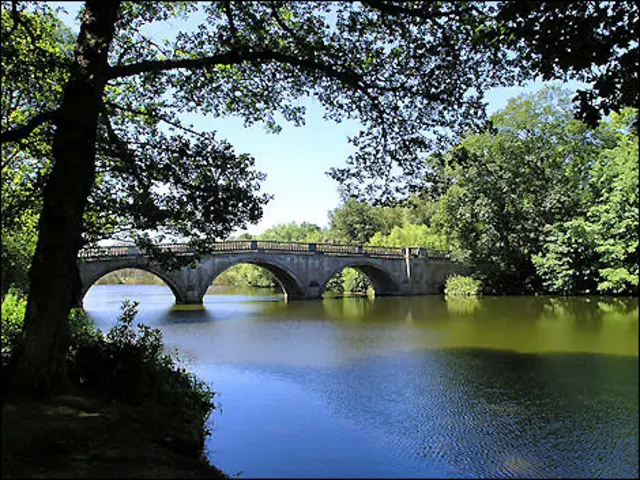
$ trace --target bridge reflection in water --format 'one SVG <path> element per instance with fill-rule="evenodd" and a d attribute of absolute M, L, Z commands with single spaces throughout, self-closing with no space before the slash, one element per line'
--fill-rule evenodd
<path fill-rule="evenodd" d="M 376 296 L 396 296 L 434 294 L 442 291 L 446 277 L 455 273 L 464 273 L 468 271 L 465 266 L 450 259 L 449 252 L 428 250 L 421 248 L 287 242 L 256 240 L 236 240 L 210 243 L 208 253 L 196 257 L 196 252 L 186 244 L 165 244 L 158 247 L 161 253 L 172 253 L 178 256 L 194 257 L 193 265 L 172 269 L 166 268 L 136 247 L 121 246 L 88 248 L 81 251 L 78 260 L 82 288 L 76 303 L 81 305 L 86 292 L 100 278 L 108 273 L 125 268 L 135 268 L 147 271 L 159 277 L 170 287 L 178 304 L 202 304 L 205 292 L 218 275 L 237 264 L 247 263 L 259 266 L 271 272 L 279 283 L 287 299 L 316 299 L 321 297 L 328 282 L 334 275 L 348 267 L 355 268 L 368 277 Z"/>

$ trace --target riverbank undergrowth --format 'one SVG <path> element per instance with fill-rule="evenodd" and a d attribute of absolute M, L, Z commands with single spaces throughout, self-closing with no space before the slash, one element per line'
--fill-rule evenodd
<path fill-rule="evenodd" d="M 20 392 L 12 390 L 16 360 L 19 353 L 25 300 L 13 291 L 3 299 L 2 312 L 3 445 L 2 452 L 3 476 L 64 476 L 169 477 L 173 476 L 218 478 L 225 475 L 208 464 L 202 453 L 205 437 L 209 433 L 204 424 L 215 407 L 213 401 L 215 394 L 210 387 L 181 365 L 179 358 L 166 352 L 160 330 L 134 323 L 137 312 L 137 303 L 124 301 L 118 323 L 105 334 L 96 328 L 82 310 L 72 310 L 69 320 L 70 329 L 67 359 L 68 387 L 61 397 L 34 400 L 22 397 Z"/>

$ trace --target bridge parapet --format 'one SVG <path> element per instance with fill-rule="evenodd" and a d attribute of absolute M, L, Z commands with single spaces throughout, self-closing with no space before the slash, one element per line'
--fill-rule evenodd
<path fill-rule="evenodd" d="M 214 242 L 209 245 L 211 254 L 241 252 L 264 252 L 326 255 L 345 256 L 364 256 L 378 258 L 417 258 L 450 259 L 450 252 L 439 250 L 430 250 L 420 247 L 398 247 L 372 246 L 348 244 L 287 242 L 266 240 L 232 240 L 228 241 Z M 86 261 L 104 260 L 114 258 L 144 256 L 144 252 L 135 247 L 127 246 L 111 246 L 107 247 L 92 247 L 84 249 L 79 252 L 79 257 Z M 178 255 L 190 255 L 195 254 L 195 250 L 183 243 L 158 245 L 161 252 L 172 252 Z"/>

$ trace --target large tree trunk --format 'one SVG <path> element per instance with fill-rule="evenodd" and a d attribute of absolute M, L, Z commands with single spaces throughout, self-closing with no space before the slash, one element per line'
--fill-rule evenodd
<path fill-rule="evenodd" d="M 76 46 L 75 55 L 57 119 L 53 145 L 54 164 L 44 192 L 43 207 L 40 217 L 38 240 L 30 271 L 30 290 L 24 324 L 22 350 L 20 354 L 16 379 L 20 388 L 28 392 L 46 396 L 65 386 L 67 378 L 65 365 L 68 331 L 68 317 L 78 285 L 79 278 L 76 260 L 78 251 L 81 247 L 81 228 L 84 209 L 94 181 L 97 126 L 106 79 L 107 57 L 112 40 L 119 9 L 119 1 L 88 0 Z"/>

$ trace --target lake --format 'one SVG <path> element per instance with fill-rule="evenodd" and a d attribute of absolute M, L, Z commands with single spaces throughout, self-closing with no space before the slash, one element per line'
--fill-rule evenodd
<path fill-rule="evenodd" d="M 492 297 L 447 299 L 442 296 L 325 299 L 286 302 L 277 292 L 236 290 L 215 287 L 200 310 L 174 310 L 174 298 L 168 287 L 149 285 L 95 285 L 85 298 L 84 309 L 103 331 L 114 325 L 124 298 L 140 301 L 138 321 L 162 329 L 165 344 L 180 351 L 192 370 L 213 386 L 219 407 L 209 419 L 212 434 L 205 444 L 210 461 L 231 476 L 254 477 L 638 477 L 638 298 L 597 297 Z"/>

